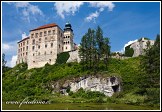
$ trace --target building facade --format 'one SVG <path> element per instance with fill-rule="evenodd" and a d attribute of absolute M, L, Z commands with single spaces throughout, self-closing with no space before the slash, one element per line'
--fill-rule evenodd
<path fill-rule="evenodd" d="M 133 56 L 131 57 L 136 57 L 140 55 L 143 55 L 144 53 L 144 49 L 148 48 L 147 47 L 147 44 L 149 41 L 150 45 L 154 45 L 155 40 L 154 42 L 154 40 L 149 40 L 145 38 L 141 38 L 141 39 L 135 42 L 130 45 L 130 48 L 133 48 L 134 52 Z"/>
<path fill-rule="evenodd" d="M 27 62 L 28 60 L 28 56 L 29 42 L 29 37 L 27 37 L 22 40 L 18 42 L 18 47 L 17 54 L 18 54 L 17 57 L 18 55 L 16 63 L 17 64 L 24 62 Z"/>
<path fill-rule="evenodd" d="M 18 55 L 17 64 L 24 62 L 27 62 L 28 66 L 28 69 L 35 68 L 43 67 L 46 63 L 53 64 L 55 63 L 57 58 L 57 54 L 64 52 L 75 50 L 74 48 L 73 37 L 74 36 L 72 28 L 70 23 L 66 23 L 64 30 L 61 29 L 57 24 L 53 23 L 52 24 L 48 24 L 43 26 L 41 26 L 32 30 L 30 30 L 30 36 L 18 42 Z M 23 44 L 24 42 L 27 43 L 28 41 L 28 44 Z M 23 48 L 27 48 L 25 49 L 23 51 Z M 26 54 L 22 55 L 24 54 L 22 53 L 28 53 Z M 22 43 L 22 47 L 21 45 Z"/>

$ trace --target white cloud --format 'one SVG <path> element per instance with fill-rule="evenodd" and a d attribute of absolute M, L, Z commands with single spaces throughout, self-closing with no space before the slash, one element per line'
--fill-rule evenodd
<path fill-rule="evenodd" d="M 111 2 L 90 2 L 90 6 L 92 7 L 103 8 L 108 8 L 109 11 L 112 11 L 115 6 L 116 5 Z"/>
<path fill-rule="evenodd" d="M 69 15 L 70 14 L 74 15 L 76 11 L 78 11 L 81 5 L 83 5 L 83 2 L 57 2 L 54 4 L 55 10 L 56 8 L 57 13 L 60 17 L 64 19 L 65 17 L 65 15 Z"/>
<path fill-rule="evenodd" d="M 38 8 L 40 7 L 31 4 L 27 2 L 10 2 L 7 4 L 14 5 L 17 9 L 17 10 L 21 12 L 22 16 L 23 19 L 28 21 L 29 22 L 30 22 L 30 18 L 34 18 L 35 21 L 36 19 L 35 15 L 36 16 L 37 15 L 44 16 L 43 12 Z"/>
<path fill-rule="evenodd" d="M 14 67 L 16 65 L 17 55 L 13 55 L 15 56 L 12 56 L 12 58 L 10 62 L 10 67 Z"/>
<path fill-rule="evenodd" d="M 138 39 L 130 41 L 124 45 L 124 48 L 129 45 L 133 43 L 138 41 Z"/>
<path fill-rule="evenodd" d="M 94 24 L 95 23 L 95 19 L 99 16 L 102 11 L 104 11 L 105 8 L 108 8 L 109 11 L 112 11 L 115 6 L 112 2 L 91 2 L 89 3 L 91 7 L 95 7 L 99 8 L 98 11 L 95 12 L 90 14 L 89 16 L 85 18 L 85 21 L 90 22 L 92 20 L 94 20 Z"/>
<path fill-rule="evenodd" d="M 26 38 L 27 37 L 29 36 L 27 35 L 26 35 L 25 31 L 22 35 L 22 39 Z"/>
<path fill-rule="evenodd" d="M 85 18 L 85 21 L 87 21 L 90 22 L 88 21 L 94 20 L 95 23 L 95 19 L 99 16 L 100 13 L 96 11 L 95 13 L 91 13 L 88 17 Z"/>
<path fill-rule="evenodd" d="M 12 47 L 10 45 L 6 44 L 2 44 L 2 49 L 4 50 L 8 50 Z"/>
<path fill-rule="evenodd" d="M 19 41 L 11 41 L 13 42 L 6 43 L 2 43 L 2 52 L 6 54 L 7 55 L 12 55 L 16 53 L 17 53 L 17 42 Z"/>
<path fill-rule="evenodd" d="M 122 49 L 118 51 L 114 51 L 116 52 L 123 53 L 125 52 L 125 47 L 133 43 L 138 41 L 138 39 L 130 41 L 127 43 L 126 43 Z"/>

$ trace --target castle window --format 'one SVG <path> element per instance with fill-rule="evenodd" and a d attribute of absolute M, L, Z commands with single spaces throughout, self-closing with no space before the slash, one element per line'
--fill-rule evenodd
<path fill-rule="evenodd" d="M 21 51 L 22 53 L 22 49 L 21 47 Z"/>
<path fill-rule="evenodd" d="M 50 53 L 52 54 L 52 50 Z"/>
<path fill-rule="evenodd" d="M 19 46 L 20 48 L 20 43 Z"/>
<path fill-rule="evenodd" d="M 38 33 L 36 33 L 36 39 L 38 37 Z"/>
<path fill-rule="evenodd" d="M 67 42 L 66 43 L 67 45 Z"/>
<path fill-rule="evenodd" d="M 32 44 L 35 44 L 35 39 L 34 39 Z"/>
<path fill-rule="evenodd" d="M 22 42 L 21 45 L 22 47 Z"/>
<path fill-rule="evenodd" d="M 70 38 L 70 36 L 67 37 Z"/>
<path fill-rule="evenodd" d="M 26 50 L 28 50 L 28 46 L 26 46 Z"/>
<path fill-rule="evenodd" d="M 69 45 L 69 40 L 68 43 Z"/>
<path fill-rule="evenodd" d="M 34 34 L 31 34 L 31 38 L 35 37 L 34 36 Z"/>
<path fill-rule="evenodd" d="M 45 50 L 44 55 L 46 55 L 46 51 Z"/>
<path fill-rule="evenodd" d="M 40 49 L 40 45 L 38 45 L 38 49 Z"/>
<path fill-rule="evenodd" d="M 24 52 L 23 55 L 24 57 Z"/>
<path fill-rule="evenodd" d="M 33 55 L 34 57 L 34 52 Z"/>
<path fill-rule="evenodd" d="M 40 37 L 42 37 L 42 32 L 40 32 Z"/>
<path fill-rule="evenodd" d="M 48 35 L 51 35 L 51 31 L 48 31 Z"/>
<path fill-rule="evenodd" d="M 28 45 L 28 40 L 27 43 Z"/>
<path fill-rule="evenodd" d="M 60 45 L 59 43 L 59 47 L 60 49 Z"/>
<path fill-rule="evenodd" d="M 67 47 L 66 48 L 67 50 Z"/>
<path fill-rule="evenodd" d="M 23 42 L 23 45 L 25 45 L 25 42 Z"/>
<path fill-rule="evenodd" d="M 39 38 L 40 43 L 41 42 L 41 38 Z"/>
<path fill-rule="evenodd" d="M 51 59 L 49 59 L 49 62 L 51 62 Z"/>
<path fill-rule="evenodd" d="M 35 63 L 35 61 L 32 62 Z"/>
<path fill-rule="evenodd" d="M 25 49 L 25 47 L 23 47 L 23 52 Z"/>
<path fill-rule="evenodd" d="M 64 43 L 65 45 L 65 42 Z"/>
<path fill-rule="evenodd" d="M 32 46 L 32 50 L 34 50 L 34 48 L 36 47 Z"/>
<path fill-rule="evenodd" d="M 51 47 L 53 47 L 53 43 L 51 43 Z"/>
<path fill-rule="evenodd" d="M 55 35 L 55 30 L 53 30 L 53 35 Z"/>
<path fill-rule="evenodd" d="M 47 37 L 44 39 L 47 40 Z"/>
<path fill-rule="evenodd" d="M 44 31 L 44 36 L 48 35 L 47 34 L 47 31 Z"/>
<path fill-rule="evenodd" d="M 27 51 L 26 54 L 27 56 Z"/>
<path fill-rule="evenodd" d="M 45 44 L 45 48 L 47 48 L 47 44 Z"/>

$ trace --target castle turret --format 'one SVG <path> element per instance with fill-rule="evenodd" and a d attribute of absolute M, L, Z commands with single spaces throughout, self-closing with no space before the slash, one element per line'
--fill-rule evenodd
<path fill-rule="evenodd" d="M 75 50 L 74 49 L 73 36 L 74 36 L 71 24 L 68 22 L 65 24 L 64 33 L 64 52 L 69 51 Z"/>

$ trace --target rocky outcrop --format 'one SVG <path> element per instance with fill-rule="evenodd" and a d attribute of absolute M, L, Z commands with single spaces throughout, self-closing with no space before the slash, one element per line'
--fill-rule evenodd
<path fill-rule="evenodd" d="M 50 84 L 53 90 L 53 92 L 60 92 L 65 95 L 68 95 L 67 90 L 68 89 L 73 92 L 76 92 L 81 88 L 85 89 L 83 90 L 98 91 L 105 94 L 105 95 L 110 97 L 116 92 L 120 92 L 121 90 L 121 82 L 120 78 L 114 76 L 110 77 L 93 76 L 85 76 L 83 77 L 75 78 L 71 80 L 66 80 L 65 82 L 61 83 L 61 81 L 58 81 Z"/>

